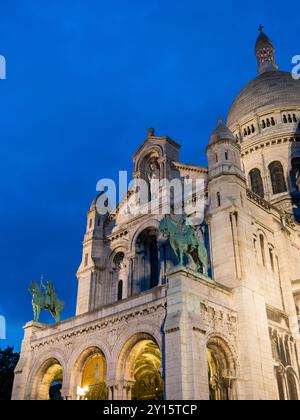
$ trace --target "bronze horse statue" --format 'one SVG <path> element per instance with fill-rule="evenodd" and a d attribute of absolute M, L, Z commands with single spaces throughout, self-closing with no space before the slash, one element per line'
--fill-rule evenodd
<path fill-rule="evenodd" d="M 29 290 L 32 295 L 32 303 L 34 314 L 34 321 L 38 322 L 39 320 L 41 310 L 48 310 L 54 318 L 56 322 L 59 322 L 61 317 L 61 313 L 65 306 L 64 302 L 58 299 L 56 292 L 52 283 L 53 282 L 48 281 L 45 286 L 41 278 L 41 287 L 34 281 L 30 283 Z M 40 289 L 42 288 L 45 290 L 44 292 Z"/>
<path fill-rule="evenodd" d="M 198 236 L 195 228 L 185 214 L 181 218 L 181 222 L 177 223 L 169 216 L 166 216 L 160 223 L 160 230 L 162 234 L 168 237 L 172 248 L 179 260 L 179 265 L 184 265 L 184 256 L 191 256 L 196 266 L 196 271 L 205 275 L 206 277 L 208 274 L 208 257 L 206 248 Z"/>

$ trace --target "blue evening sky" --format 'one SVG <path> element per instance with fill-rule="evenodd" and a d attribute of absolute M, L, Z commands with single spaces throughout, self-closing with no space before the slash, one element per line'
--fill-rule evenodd
<path fill-rule="evenodd" d="M 299 36 L 299 18 L 294 5 L 284 4 L 280 1 L 203 1 L 197 0 L 0 0 L 0 53 L 7 59 L 7 80 L 0 80 L 0 139 L 1 143 L 0 190 L 0 314 L 7 319 L 7 340 L 0 340 L 0 347 L 14 344 L 18 350 L 23 335 L 22 326 L 32 318 L 31 299 L 27 287 L 31 279 L 39 279 L 41 273 L 53 280 L 61 297 L 66 303 L 63 319 L 74 315 L 77 289 L 76 271 L 81 260 L 81 245 L 86 223 L 86 212 L 95 194 L 96 181 L 104 177 L 116 177 L 119 170 L 131 170 L 131 157 L 144 139 L 147 128 L 154 126 L 158 135 L 168 135 L 182 144 L 181 161 L 206 165 L 205 146 L 220 114 L 225 117 L 236 94 L 256 73 L 256 62 L 253 51 L 259 23 L 265 24 L 265 31 L 277 46 L 277 60 L 281 69 L 292 70 L 291 57 L 300 53 Z M 46 313 L 40 320 L 52 322 Z"/>

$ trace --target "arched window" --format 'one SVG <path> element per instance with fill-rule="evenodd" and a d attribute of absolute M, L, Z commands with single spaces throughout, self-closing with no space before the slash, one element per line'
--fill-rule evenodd
<path fill-rule="evenodd" d="M 282 164 L 278 161 L 274 161 L 276 162 L 272 162 L 269 166 L 270 175 L 272 184 L 273 194 L 277 194 L 282 193 L 287 191 L 286 183 L 284 175 L 284 172 Z"/>
<path fill-rule="evenodd" d="M 287 375 L 287 379 L 289 394 L 289 400 L 295 401 L 298 400 L 298 396 L 297 385 L 295 377 L 293 373 L 292 372 L 288 372 Z"/>
<path fill-rule="evenodd" d="M 118 283 L 118 301 L 121 301 L 123 298 L 123 282 L 121 279 Z"/>
<path fill-rule="evenodd" d="M 127 275 L 125 257 L 123 252 L 118 252 L 115 256 L 113 260 L 112 280 L 113 288 L 113 293 L 112 298 L 113 302 L 122 300 L 123 298 L 123 287 L 124 281 L 127 281 Z"/>
<path fill-rule="evenodd" d="M 264 198 L 264 190 L 262 178 L 261 173 L 259 169 L 256 168 L 251 170 L 249 175 L 250 177 L 251 189 L 254 193 L 263 198 Z"/>
<path fill-rule="evenodd" d="M 261 251 L 262 263 L 265 268 L 266 265 L 265 248 L 265 242 L 264 237 L 261 233 L 260 238 L 260 243 Z"/>

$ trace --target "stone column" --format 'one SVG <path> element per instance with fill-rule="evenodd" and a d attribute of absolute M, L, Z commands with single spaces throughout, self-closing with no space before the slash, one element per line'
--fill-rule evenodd
<path fill-rule="evenodd" d="M 112 400 L 118 400 L 119 398 L 119 384 L 114 380 L 108 380 L 104 382 L 106 383 L 108 390 L 108 400 L 114 401 Z"/>
<path fill-rule="evenodd" d="M 166 273 L 165 266 L 164 245 L 165 240 L 164 242 L 163 238 L 159 237 L 158 238 L 158 245 L 157 243 L 158 249 L 158 257 L 160 270 L 159 271 L 159 283 L 157 284 L 161 285 L 164 284 L 165 277 Z"/>
<path fill-rule="evenodd" d="M 134 277 L 133 279 L 134 273 L 134 266 L 135 254 L 131 252 L 126 254 L 125 257 L 127 261 L 127 275 L 126 279 L 127 279 L 126 283 L 126 287 L 124 289 L 124 297 L 127 298 L 133 295 L 133 285 Z"/>
<path fill-rule="evenodd" d="M 21 347 L 20 359 L 15 369 L 15 374 L 12 395 L 12 400 L 23 400 L 31 396 L 28 394 L 29 390 L 26 390 L 26 385 L 27 381 L 30 371 L 32 356 L 31 346 L 31 342 L 32 338 L 36 332 L 48 326 L 48 325 L 33 321 L 30 321 L 23 327 L 24 331 L 24 336 Z"/>
<path fill-rule="evenodd" d="M 123 399 L 128 401 L 132 400 L 132 390 L 135 383 L 135 381 L 133 380 L 125 380 L 122 382 L 123 394 Z"/>
<path fill-rule="evenodd" d="M 197 292 L 194 283 L 197 276 L 202 277 L 182 267 L 175 270 L 168 275 L 169 287 L 167 294 L 167 318 L 164 326 L 165 338 L 165 381 L 166 399 L 171 400 L 209 400 L 208 369 L 206 351 L 206 346 L 205 327 L 200 317 L 200 297 Z M 195 311 L 195 303 L 198 302 L 199 309 Z"/>

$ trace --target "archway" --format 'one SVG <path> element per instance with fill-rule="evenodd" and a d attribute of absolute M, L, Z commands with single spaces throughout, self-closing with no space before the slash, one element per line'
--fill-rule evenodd
<path fill-rule="evenodd" d="M 107 374 L 107 365 L 105 357 L 102 351 L 96 347 L 90 347 L 81 354 L 74 367 L 75 371 L 75 381 L 77 398 L 87 400 L 104 400 L 108 399 L 108 394 L 107 387 L 105 382 Z"/>
<path fill-rule="evenodd" d="M 126 382 L 131 384 L 130 389 L 127 389 L 127 395 L 122 396 L 127 399 L 136 400 L 163 400 L 164 390 L 163 380 L 161 376 L 162 358 L 160 349 L 154 339 L 146 334 L 138 335 L 129 340 L 123 349 L 120 356 L 121 360 L 121 364 L 120 377 L 124 378 Z"/>
<path fill-rule="evenodd" d="M 49 359 L 42 365 L 37 374 L 34 382 L 32 399 L 43 400 L 61 400 L 62 398 L 61 392 L 63 381 L 63 370 L 61 365 L 58 360 L 53 358 L 54 359 Z"/>
<path fill-rule="evenodd" d="M 209 394 L 210 400 L 230 400 L 235 399 L 235 392 L 234 388 L 236 377 L 236 369 L 234 360 L 229 348 L 224 341 L 216 337 L 214 337 L 209 340 L 207 347 L 208 378 L 209 386 Z"/>

